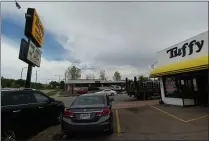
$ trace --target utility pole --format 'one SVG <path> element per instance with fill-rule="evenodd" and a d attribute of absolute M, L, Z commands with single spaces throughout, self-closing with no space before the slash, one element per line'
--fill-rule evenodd
<path fill-rule="evenodd" d="M 37 82 L 37 69 L 36 71 L 36 84 Z"/>
<path fill-rule="evenodd" d="M 27 67 L 23 67 L 21 71 L 21 75 L 20 79 L 22 79 L 22 75 L 24 68 L 28 68 Z"/>

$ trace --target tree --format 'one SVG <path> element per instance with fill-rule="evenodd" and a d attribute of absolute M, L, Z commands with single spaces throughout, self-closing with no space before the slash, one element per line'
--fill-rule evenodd
<path fill-rule="evenodd" d="M 65 83 L 66 82 L 62 81 L 60 83 L 60 89 L 64 89 L 65 87 Z"/>
<path fill-rule="evenodd" d="M 75 80 L 80 78 L 81 76 L 81 70 L 78 68 L 74 66 L 70 67 L 68 67 L 66 71 L 65 75 L 69 81 L 69 79 Z"/>
<path fill-rule="evenodd" d="M 87 81 L 89 79 L 95 79 L 95 78 L 94 74 L 87 74 L 86 77 Z"/>
<path fill-rule="evenodd" d="M 107 79 L 106 76 L 105 70 L 100 70 L 100 79 L 102 80 L 106 80 Z"/>
<path fill-rule="evenodd" d="M 121 79 L 121 76 L 119 72 L 117 71 L 114 73 L 113 80 L 118 81 L 122 80 Z"/>
<path fill-rule="evenodd" d="M 149 78 L 142 75 L 140 75 L 138 79 L 139 79 L 139 82 L 144 82 L 149 80 Z"/>
<path fill-rule="evenodd" d="M 51 81 L 50 83 L 49 81 L 49 85 L 50 85 L 54 88 L 58 87 L 56 86 L 60 86 L 60 84 L 59 83 L 55 81 Z"/>
<path fill-rule="evenodd" d="M 16 80 L 12 79 L 8 79 L 3 77 L 1 77 L 1 87 L 4 88 L 16 88 L 25 87 L 25 80 L 20 79 Z M 31 89 L 33 87 L 39 89 L 44 87 L 44 85 L 40 83 L 35 83 L 31 82 Z"/>

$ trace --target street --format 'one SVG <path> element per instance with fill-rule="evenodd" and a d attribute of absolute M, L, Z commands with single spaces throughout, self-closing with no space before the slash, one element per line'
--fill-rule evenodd
<path fill-rule="evenodd" d="M 108 136 L 103 134 L 99 134 L 95 135 L 94 133 L 86 135 L 84 134 L 80 135 L 79 133 L 72 136 L 68 136 L 64 134 L 60 131 L 60 125 L 50 127 L 42 132 L 30 141 L 41 141 L 45 140 L 49 141 L 62 140 L 78 140 L 82 141 L 87 140 L 157 140 L 207 140 L 208 136 L 208 119 L 207 110 L 209 109 L 203 108 L 200 109 L 196 108 L 186 108 L 174 107 L 162 106 L 158 104 L 158 100 L 138 101 L 133 98 L 128 97 L 126 94 L 120 94 L 114 97 L 115 101 L 113 103 L 114 127 L 114 133 Z M 57 97 L 56 99 L 63 101 L 67 107 L 71 104 L 75 97 Z"/>
<path fill-rule="evenodd" d="M 117 104 L 122 103 L 129 101 L 136 101 L 136 99 L 134 98 L 129 97 L 125 94 L 119 94 L 115 96 L 113 96 L 114 98 L 113 104 Z M 70 97 L 56 97 L 57 100 L 63 101 L 66 107 L 68 107 L 73 101 L 76 97 L 77 96 L 72 96 Z"/>

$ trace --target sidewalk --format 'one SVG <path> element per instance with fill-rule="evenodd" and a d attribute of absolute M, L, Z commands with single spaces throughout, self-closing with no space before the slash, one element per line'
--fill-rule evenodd
<path fill-rule="evenodd" d="M 54 98 L 60 97 L 60 95 L 61 91 L 60 91 L 56 93 L 56 94 L 50 97 Z"/>

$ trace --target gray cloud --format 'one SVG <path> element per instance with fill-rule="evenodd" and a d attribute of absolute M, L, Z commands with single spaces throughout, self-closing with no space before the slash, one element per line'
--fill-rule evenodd
<path fill-rule="evenodd" d="M 89 70 L 88 65 L 97 70 L 115 67 L 115 70 L 120 69 L 124 72 L 123 66 L 129 66 L 137 68 L 134 72 L 126 71 L 125 75 L 132 75 L 137 72 L 138 68 L 148 68 L 149 65 L 155 62 L 156 52 L 163 49 L 180 42 L 195 35 L 208 30 L 208 7 L 207 2 L 152 2 L 118 3 L 111 2 L 107 3 L 84 3 L 20 3 L 25 7 L 36 7 L 40 14 L 47 30 L 54 34 L 65 49 L 67 50 L 65 56 L 69 60 L 78 60 L 79 67 Z M 7 6 L 9 14 L 12 10 Z"/>

